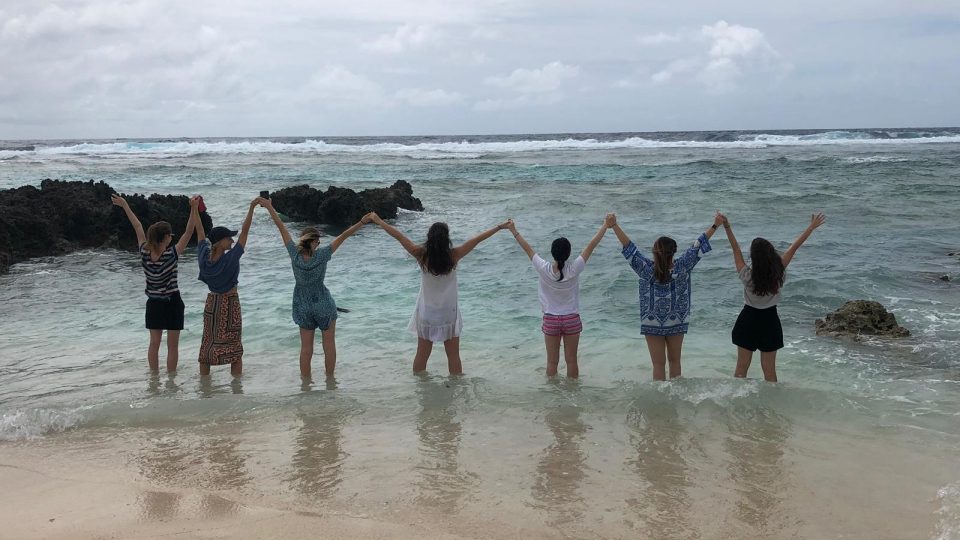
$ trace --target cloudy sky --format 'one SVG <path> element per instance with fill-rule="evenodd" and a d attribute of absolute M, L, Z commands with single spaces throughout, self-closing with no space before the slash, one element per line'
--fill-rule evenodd
<path fill-rule="evenodd" d="M 4 0 L 0 6 L 0 139 L 123 137 L 444 134 L 861 127 L 960 126 L 960 0 L 809 0 L 798 2 L 739 0 L 595 0 L 575 3 L 552 0 L 91 0 Z"/>

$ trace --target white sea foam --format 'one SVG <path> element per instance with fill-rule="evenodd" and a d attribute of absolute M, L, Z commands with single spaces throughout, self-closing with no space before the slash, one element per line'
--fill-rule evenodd
<path fill-rule="evenodd" d="M 937 495 L 940 506 L 938 513 L 939 519 L 934 539 L 938 540 L 954 540 L 960 537 L 960 481 L 940 488 Z"/>
<path fill-rule="evenodd" d="M 509 154 L 548 151 L 575 151 L 662 148 L 689 148 L 744 149 L 784 146 L 849 145 L 887 145 L 949 143 L 960 143 L 960 134 L 904 138 L 875 138 L 867 133 L 836 131 L 807 135 L 759 134 L 743 135 L 733 141 L 659 140 L 640 137 L 630 137 L 613 141 L 567 138 L 561 139 L 478 142 L 463 141 L 409 144 L 386 142 L 367 144 L 337 144 L 318 139 L 310 139 L 299 142 L 277 142 L 269 140 L 85 143 L 65 146 L 38 147 L 34 150 L 14 150 L 0 151 L 0 160 L 19 156 L 54 157 L 60 155 L 115 156 L 187 156 L 205 154 L 363 154 L 397 156 L 419 159 L 472 159 L 493 154 Z M 887 156 L 850 158 L 852 163 L 866 163 L 874 161 L 896 161 L 900 159 Z"/>
<path fill-rule="evenodd" d="M 79 410 L 26 409 L 3 413 L 0 417 L 0 441 L 14 441 L 39 437 L 46 434 L 60 432 L 76 427 L 85 419 Z"/>

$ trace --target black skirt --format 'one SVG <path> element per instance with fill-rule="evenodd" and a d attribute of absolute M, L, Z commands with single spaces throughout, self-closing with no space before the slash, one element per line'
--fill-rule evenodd
<path fill-rule="evenodd" d="M 745 305 L 738 317 L 732 333 L 732 341 L 734 345 L 752 351 L 771 352 L 783 348 L 783 337 L 782 328 L 776 306 L 764 309 L 759 309 Z"/>
<path fill-rule="evenodd" d="M 178 291 L 165 298 L 148 298 L 146 305 L 145 325 L 147 329 L 156 330 L 182 330 L 184 327 L 184 316 L 185 306 Z"/>

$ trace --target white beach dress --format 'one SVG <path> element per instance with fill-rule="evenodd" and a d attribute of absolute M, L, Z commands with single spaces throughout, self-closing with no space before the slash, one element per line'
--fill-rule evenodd
<path fill-rule="evenodd" d="M 462 319 L 458 304 L 458 284 L 456 274 L 456 268 L 446 275 L 436 276 L 426 271 L 421 271 L 421 286 L 415 311 L 407 328 L 420 338 L 434 342 L 442 342 L 460 336 L 462 328 Z"/>

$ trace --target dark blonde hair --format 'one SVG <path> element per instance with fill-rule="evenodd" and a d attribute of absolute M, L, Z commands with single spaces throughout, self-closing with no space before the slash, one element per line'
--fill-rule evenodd
<path fill-rule="evenodd" d="M 313 248 L 312 243 L 319 240 L 321 234 L 319 230 L 313 227 L 307 227 L 302 232 L 298 240 L 297 247 L 298 252 L 302 254 L 313 255 Z"/>
<path fill-rule="evenodd" d="M 147 229 L 146 236 L 146 242 L 147 248 L 151 251 L 158 251 L 162 242 L 167 235 L 172 235 L 172 229 L 170 224 L 165 221 L 160 221 L 153 224 Z"/>
<path fill-rule="evenodd" d="M 671 279 L 670 266 L 677 249 L 677 244 L 671 237 L 662 236 L 655 241 L 653 248 L 654 274 L 655 279 L 661 283 L 668 283 Z"/>

